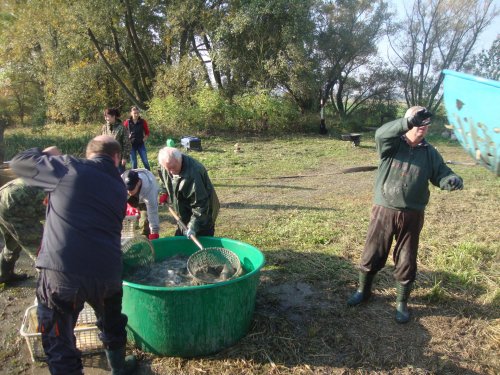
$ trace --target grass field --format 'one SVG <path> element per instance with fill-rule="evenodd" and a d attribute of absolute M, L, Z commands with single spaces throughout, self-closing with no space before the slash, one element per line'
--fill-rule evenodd
<path fill-rule="evenodd" d="M 344 168 L 377 165 L 377 160 L 372 133 L 364 133 L 360 148 L 327 136 L 298 135 L 275 138 L 257 137 L 202 137 L 204 151 L 190 153 L 207 167 L 222 202 L 215 235 L 245 241 L 261 249 L 266 257 L 266 266 L 262 271 L 254 319 L 249 334 L 237 344 L 214 356 L 197 359 L 163 358 L 140 352 L 141 373 L 176 374 L 494 374 L 500 373 L 500 300 L 499 283 L 500 225 L 500 179 L 480 166 L 452 165 L 453 170 L 464 178 L 464 190 L 450 193 L 431 186 L 431 201 L 426 211 L 426 221 L 421 238 L 416 286 L 410 301 L 412 321 L 403 327 L 394 322 L 395 294 L 391 260 L 375 280 L 374 300 L 356 308 L 347 308 L 345 301 L 356 288 L 357 267 L 368 224 L 375 172 L 341 173 Z M 7 159 L 19 150 L 37 145 L 41 147 L 58 144 L 64 152 L 77 153 L 99 129 L 75 127 L 71 130 L 54 127 L 42 133 L 11 131 L 6 133 Z M 448 161 L 471 162 L 458 143 L 438 138 L 439 129 L 429 139 Z M 166 140 L 154 139 L 148 146 L 149 158 L 155 171 L 157 150 Z M 165 209 L 162 214 L 162 236 L 172 235 L 175 230 Z M 5 299 L 13 293 L 12 289 L 4 288 L 0 294 Z M 240 143 L 241 153 L 234 152 L 234 143 Z"/>

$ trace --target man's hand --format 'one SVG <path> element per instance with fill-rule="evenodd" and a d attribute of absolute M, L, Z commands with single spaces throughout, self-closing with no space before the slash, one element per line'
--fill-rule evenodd
<path fill-rule="evenodd" d="M 62 152 L 56 147 L 58 146 L 51 146 L 46 148 L 45 148 L 42 152 L 51 156 L 57 156 L 62 155 Z"/>
<path fill-rule="evenodd" d="M 157 239 L 159 238 L 159 234 L 157 233 L 152 233 L 148 235 L 148 239 L 151 240 Z"/>
<path fill-rule="evenodd" d="M 161 195 L 160 193 L 159 199 L 159 203 L 160 205 L 164 205 L 168 203 L 168 194 L 166 193 L 162 193 Z"/>
<path fill-rule="evenodd" d="M 127 162 L 127 159 L 122 159 L 121 162 L 122 165 L 125 166 Z"/>
<path fill-rule="evenodd" d="M 425 126 L 429 125 L 431 121 L 430 118 L 431 118 L 433 114 L 425 108 L 422 109 L 416 112 L 414 116 L 408 118 L 408 122 L 414 127 L 418 127 Z"/>
<path fill-rule="evenodd" d="M 190 237 L 196 234 L 195 231 L 194 231 L 190 228 L 189 227 L 185 233 L 185 236 L 188 238 L 192 238 Z"/>
<path fill-rule="evenodd" d="M 457 190 L 462 190 L 463 188 L 463 182 L 461 178 L 457 176 L 452 176 L 448 178 L 443 187 L 443 189 L 450 191 Z"/>

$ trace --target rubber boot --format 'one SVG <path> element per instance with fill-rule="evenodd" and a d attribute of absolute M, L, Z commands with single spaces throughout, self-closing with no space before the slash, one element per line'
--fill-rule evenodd
<path fill-rule="evenodd" d="M 137 366 L 137 362 L 135 356 L 131 355 L 125 357 L 126 347 L 122 347 L 115 350 L 105 350 L 106 356 L 113 375 L 129 375 L 134 374 Z"/>
<path fill-rule="evenodd" d="M 408 282 L 404 284 L 398 282 L 396 286 L 397 292 L 396 317 L 395 315 L 396 322 L 403 324 L 409 322 L 410 318 L 410 313 L 408 309 L 407 303 L 409 298 L 412 287 L 413 282 Z"/>
<path fill-rule="evenodd" d="M 362 272 L 359 272 L 359 285 L 357 291 L 348 299 L 347 304 L 350 306 L 356 306 L 363 302 L 368 300 L 371 295 L 372 284 L 375 274 L 370 274 Z"/>
<path fill-rule="evenodd" d="M 13 261 L 9 261 L 5 260 L 3 256 L 3 251 L 0 255 L 0 283 L 7 283 L 21 281 L 26 280 L 29 276 L 26 274 L 18 274 L 14 273 L 14 268 L 17 258 Z"/>

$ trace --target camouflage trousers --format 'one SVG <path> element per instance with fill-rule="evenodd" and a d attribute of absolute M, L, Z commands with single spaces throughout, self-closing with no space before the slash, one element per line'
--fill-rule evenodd
<path fill-rule="evenodd" d="M 149 223 L 147 216 L 147 212 L 146 205 L 145 203 L 141 203 L 137 206 L 140 212 L 140 216 L 138 224 L 138 228 L 139 228 L 141 234 L 147 236 L 150 234 L 150 230 Z"/>
<path fill-rule="evenodd" d="M 39 221 L 27 221 L 25 217 L 21 219 L 10 217 L 11 218 L 0 217 L 0 232 L 2 236 L 3 244 L 0 254 L 2 260 L 7 263 L 14 265 L 23 249 L 28 253 L 31 258 L 35 259 L 37 255 L 41 242 L 43 231 L 43 224 Z"/>

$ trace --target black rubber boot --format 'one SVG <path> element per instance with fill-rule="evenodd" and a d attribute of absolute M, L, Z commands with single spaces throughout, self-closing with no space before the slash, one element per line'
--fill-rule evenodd
<path fill-rule="evenodd" d="M 356 306 L 363 302 L 368 300 L 372 294 L 371 292 L 372 284 L 375 274 L 368 274 L 363 272 L 359 272 L 359 285 L 357 291 L 348 299 L 347 304 L 350 306 Z"/>
<path fill-rule="evenodd" d="M 395 315 L 396 322 L 401 324 L 408 323 L 410 319 L 410 313 L 407 304 L 409 298 L 413 283 L 409 282 L 404 284 L 398 282 L 396 286 L 397 290 L 397 294 L 396 317 Z"/>
<path fill-rule="evenodd" d="M 125 357 L 126 347 L 122 347 L 115 350 L 105 350 L 106 356 L 112 372 L 111 371 L 112 375 L 129 375 L 134 374 L 137 366 L 137 362 L 135 356 L 131 355 Z"/>
<path fill-rule="evenodd" d="M 6 261 L 0 252 L 0 283 L 8 283 L 22 281 L 26 280 L 29 276 L 26 274 L 18 274 L 14 273 L 14 268 L 17 258 L 12 261 Z"/>

